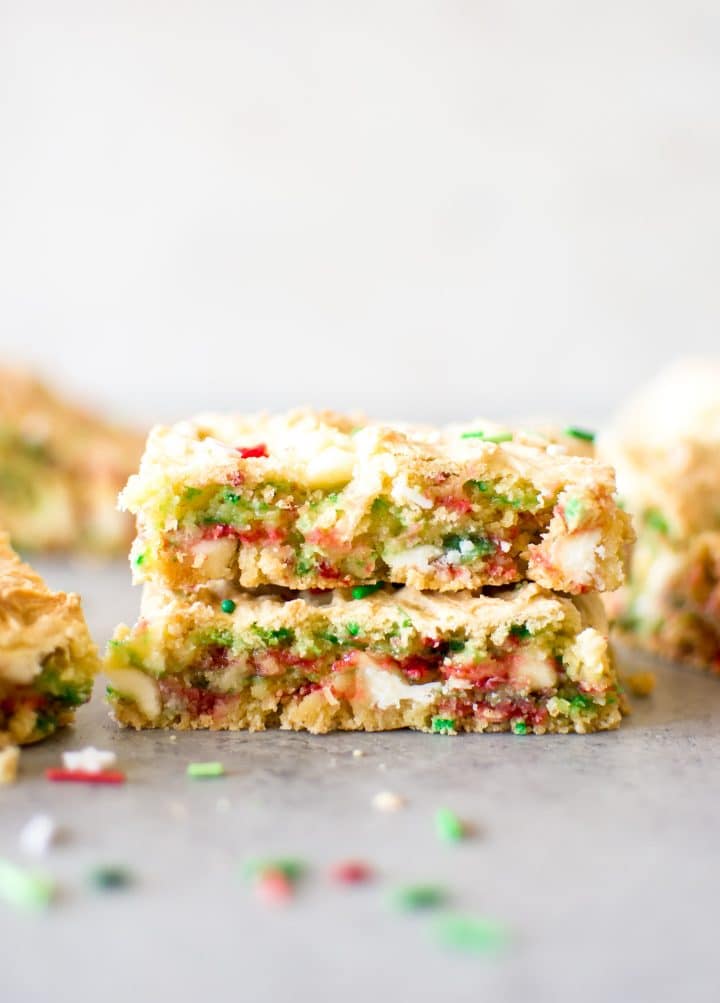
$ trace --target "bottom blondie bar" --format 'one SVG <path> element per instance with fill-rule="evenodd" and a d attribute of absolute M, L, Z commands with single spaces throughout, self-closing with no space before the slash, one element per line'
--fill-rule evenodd
<path fill-rule="evenodd" d="M 190 598 L 146 585 L 141 618 L 133 629 L 118 627 L 105 661 L 109 697 L 117 722 L 137 728 L 154 727 L 263 730 L 272 726 L 320 733 L 338 729 L 373 731 L 406 727 L 442 733 L 469 731 L 584 732 L 615 728 L 621 721 L 621 700 L 607 639 L 603 608 L 596 596 L 569 599 L 532 584 L 525 584 L 490 595 L 421 593 L 411 588 L 371 587 L 318 593 L 234 592 Z"/>

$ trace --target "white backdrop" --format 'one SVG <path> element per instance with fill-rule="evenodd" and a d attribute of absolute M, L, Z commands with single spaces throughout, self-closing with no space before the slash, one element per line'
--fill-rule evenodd
<path fill-rule="evenodd" d="M 32 363 L 125 414 L 168 415 L 207 406 L 249 408 L 303 403 L 360 406 L 377 413 L 420 418 L 558 411 L 577 420 L 598 420 L 635 384 L 676 354 L 713 352 L 718 332 L 720 221 L 720 8 L 716 0 L 514 0 L 362 0 L 233 0 L 84 0 L 0 0 L 0 347 L 4 357 Z"/>

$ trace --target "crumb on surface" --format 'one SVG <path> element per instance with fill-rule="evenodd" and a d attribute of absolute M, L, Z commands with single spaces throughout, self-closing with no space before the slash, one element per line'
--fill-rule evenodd
<path fill-rule="evenodd" d="M 353 758 L 360 758 L 364 756 L 365 754 L 363 750 L 358 748 L 357 748 L 352 751 L 352 754 Z"/>
<path fill-rule="evenodd" d="M 632 694 L 638 697 L 646 697 L 651 695 L 656 687 L 657 679 L 656 674 L 651 671 L 636 671 L 624 675 L 623 680 Z"/>
<path fill-rule="evenodd" d="M 12 745 L 0 750 L 0 785 L 8 785 L 14 783 L 17 777 L 20 755 L 20 751 L 18 747 Z"/>
<path fill-rule="evenodd" d="M 378 811 L 387 812 L 397 811 L 405 805 L 405 799 L 398 794 L 388 791 L 382 791 L 373 796 L 372 803 L 373 807 Z"/>

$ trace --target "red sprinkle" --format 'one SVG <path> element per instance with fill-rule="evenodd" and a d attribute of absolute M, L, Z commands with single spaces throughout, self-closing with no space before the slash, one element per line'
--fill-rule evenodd
<path fill-rule="evenodd" d="M 267 458 L 269 455 L 267 447 L 263 442 L 254 446 L 248 447 L 237 447 L 237 451 L 242 458 Z"/>
<path fill-rule="evenodd" d="M 283 904 L 292 898 L 293 890 L 291 882 L 282 872 L 274 870 L 267 870 L 261 874 L 256 884 L 256 892 L 258 897 L 267 904 Z"/>
<path fill-rule="evenodd" d="M 368 865 L 361 861 L 354 861 L 350 860 L 337 863 L 331 869 L 330 874 L 332 879 L 340 883 L 349 884 L 361 883 L 372 879 L 373 875 L 373 871 Z"/>
<path fill-rule="evenodd" d="M 57 782 L 83 782 L 99 784 L 123 784 L 126 780 L 126 776 L 123 772 L 110 770 L 95 772 L 76 769 L 74 770 L 62 768 L 49 768 L 45 771 L 46 779 Z"/>

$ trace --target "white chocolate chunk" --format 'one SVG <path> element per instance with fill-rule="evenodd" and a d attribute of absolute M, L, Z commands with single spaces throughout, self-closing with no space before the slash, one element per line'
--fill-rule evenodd
<path fill-rule="evenodd" d="M 140 670 L 131 668 L 122 668 L 120 669 L 106 669 L 105 673 L 112 687 L 123 697 L 133 700 L 147 718 L 153 720 L 159 716 L 161 709 L 161 702 L 159 690 L 155 681 Z"/>
<path fill-rule="evenodd" d="M 236 541 L 229 537 L 216 540 L 201 540 L 192 545 L 193 561 L 193 567 L 201 571 L 203 575 L 209 579 L 219 579 L 224 577 L 229 573 L 231 564 L 237 547 Z"/>
<path fill-rule="evenodd" d="M 384 560 L 393 571 L 408 567 L 424 571 L 429 570 L 430 562 L 440 556 L 443 552 L 441 548 L 430 545 L 421 545 L 393 554 L 383 553 Z"/>
<path fill-rule="evenodd" d="M 363 654 L 358 660 L 358 672 L 361 676 L 372 706 L 383 710 L 392 707 L 399 707 L 402 700 L 409 700 L 424 705 L 431 703 L 442 689 L 442 683 L 436 682 L 414 685 L 407 682 L 393 672 L 375 666 L 373 659 Z"/>
<path fill-rule="evenodd" d="M 520 656 L 515 660 L 510 673 L 513 685 L 520 689 L 540 691 L 555 687 L 557 680 L 557 672 L 550 660 L 537 654 L 528 653 Z"/>

